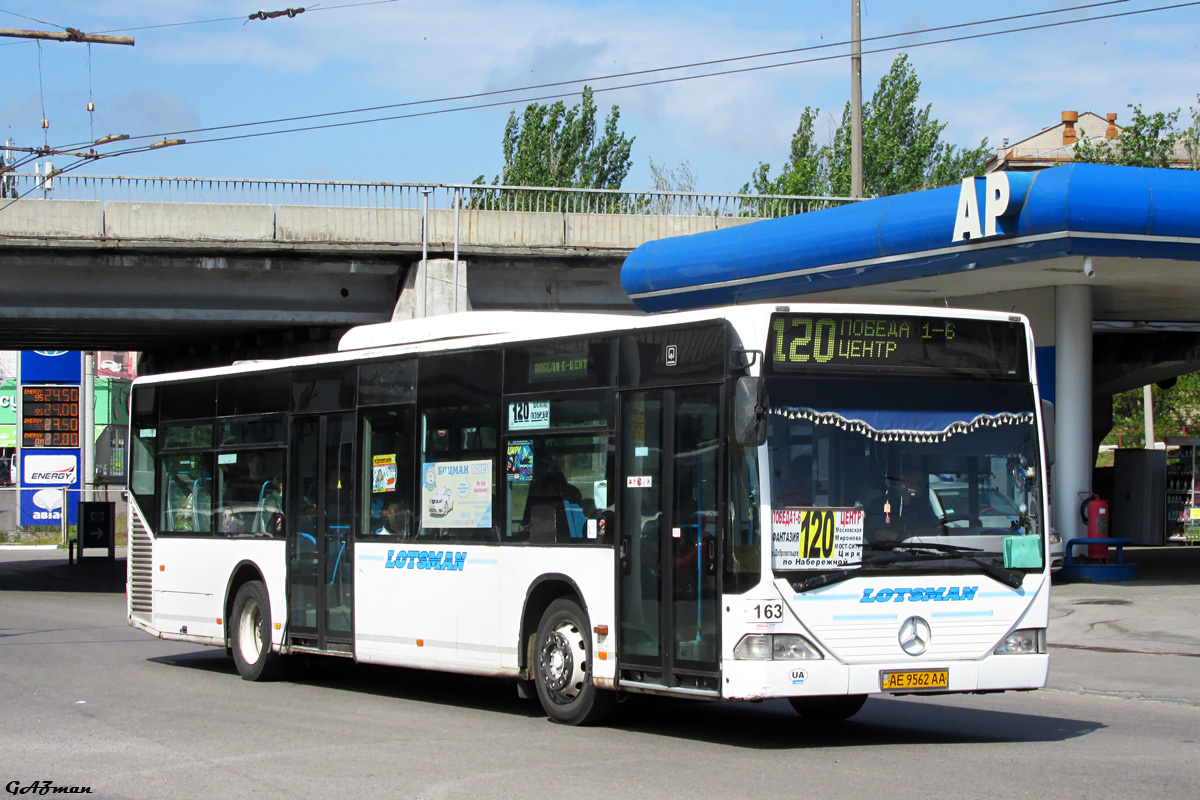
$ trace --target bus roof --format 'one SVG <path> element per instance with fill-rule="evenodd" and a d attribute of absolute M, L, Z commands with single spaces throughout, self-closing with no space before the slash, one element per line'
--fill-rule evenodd
<path fill-rule="evenodd" d="M 276 360 L 244 361 L 229 365 L 138 377 L 136 383 L 141 385 L 251 372 L 265 372 L 292 367 L 340 363 L 382 356 L 395 351 L 413 353 L 460 349 L 478 346 L 650 328 L 728 318 L 734 324 L 774 311 L 811 312 L 845 312 L 886 315 L 893 314 L 989 319 L 1006 319 L 1028 325 L 1028 320 L 1021 314 L 967 309 L 859 304 L 785 303 L 749 304 L 640 315 L 552 311 L 469 311 L 430 317 L 358 326 L 344 333 L 336 352 Z"/>
<path fill-rule="evenodd" d="M 650 319 L 645 315 L 627 315 L 546 311 L 469 311 L 437 316 L 357 326 L 344 334 L 339 343 L 338 350 L 343 351 L 450 340 L 459 340 L 482 336 L 526 333 L 547 330 L 546 325 L 552 325 L 554 331 L 566 334 L 633 327 Z"/>

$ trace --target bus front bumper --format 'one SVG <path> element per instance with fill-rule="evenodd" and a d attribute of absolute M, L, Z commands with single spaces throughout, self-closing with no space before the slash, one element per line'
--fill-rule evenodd
<path fill-rule="evenodd" d="M 825 695 L 994 692 L 1009 690 L 1030 690 L 1044 687 L 1047 679 L 1049 659 L 1047 654 L 1022 654 L 1018 655 L 993 655 L 978 661 L 915 661 L 849 665 L 828 659 L 822 660 L 770 661 L 728 660 L 723 665 L 722 698 L 729 700 L 748 700 Z M 914 677 L 934 685 L 929 688 L 883 689 L 884 676 L 889 673 L 930 673 Z"/>

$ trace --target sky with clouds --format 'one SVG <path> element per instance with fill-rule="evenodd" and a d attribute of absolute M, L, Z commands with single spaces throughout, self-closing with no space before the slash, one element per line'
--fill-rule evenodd
<path fill-rule="evenodd" d="M 67 28 L 135 37 L 135 47 L 0 39 L 0 133 L 24 146 L 71 146 L 109 133 L 186 138 L 188 145 L 96 161 L 76 171 L 81 174 L 451 183 L 494 178 L 502 168 L 501 138 L 508 113 L 536 97 L 566 93 L 568 105 L 577 102 L 582 83 L 465 100 L 447 98 L 588 78 L 602 112 L 617 103 L 623 132 L 635 138 L 628 190 L 651 187 L 649 160 L 671 167 L 687 161 L 702 192 L 736 192 L 760 161 L 780 164 L 804 106 L 820 107 L 819 138 L 827 137 L 850 94 L 849 34 L 851 2 L 669 0 L 416 0 L 354 5 L 355 0 L 325 0 L 293 18 L 247 20 L 250 13 L 288 8 L 248 0 L 0 0 L 0 27 L 48 30 Z M 993 4 L 937 1 L 862 0 L 863 92 L 868 98 L 898 52 L 907 52 L 923 84 L 920 99 L 947 126 L 944 137 L 960 145 L 1016 141 L 1060 121 L 1061 110 L 1115 112 L 1126 121 L 1130 103 L 1149 111 L 1182 108 L 1187 120 L 1200 92 L 1200 4 L 1149 12 L 1176 3 L 1130 0 L 1035 17 L 927 33 L 913 31 L 1087 5 L 1087 0 Z M 200 132 L 196 129 L 399 104 L 411 105 L 269 126 Z M 200 144 L 203 139 L 401 115 L 402 119 Z M 610 75 L 826 45 L 839 46 L 617 79 Z M 1130 16 L 944 43 L 933 41 L 1141 10 Z M 808 63 L 628 88 L 629 84 L 801 60 Z"/>

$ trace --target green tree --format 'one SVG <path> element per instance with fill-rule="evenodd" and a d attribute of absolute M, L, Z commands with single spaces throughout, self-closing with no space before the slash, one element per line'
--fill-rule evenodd
<path fill-rule="evenodd" d="M 1074 149 L 1074 160 L 1084 162 L 1141 167 L 1169 167 L 1175 156 L 1176 144 L 1191 142 L 1188 135 L 1196 126 L 1180 132 L 1177 128 L 1180 110 L 1145 114 L 1139 105 L 1130 105 L 1132 115 L 1129 123 L 1123 126 L 1119 136 L 1114 140 L 1105 139 L 1089 140 L 1082 128 Z"/>
<path fill-rule="evenodd" d="M 550 105 L 531 103 L 519 116 L 515 110 L 510 113 L 503 136 L 504 165 L 502 174 L 495 179 L 494 183 L 515 186 L 594 188 L 619 189 L 633 162 L 630 155 L 634 137 L 627 137 L 618 130 L 619 108 L 614 104 L 600 131 L 596 123 L 596 108 L 591 87 L 584 86 L 581 103 L 569 109 L 560 101 Z M 484 182 L 481 175 L 475 183 Z"/>
<path fill-rule="evenodd" d="M 770 164 L 760 162 L 753 174 L 750 182 L 742 187 L 741 194 L 749 193 L 752 184 L 755 193 L 807 196 L 820 196 L 828 193 L 827 156 L 817 144 L 814 129 L 819 109 L 806 106 L 791 141 L 789 158 L 779 176 L 773 179 L 769 176 Z"/>
<path fill-rule="evenodd" d="M 650 156 L 649 163 L 653 185 L 651 191 L 660 192 L 681 192 L 692 193 L 697 191 L 697 177 L 687 160 L 681 160 L 677 167 L 669 167 L 664 164 L 657 163 Z"/>
<path fill-rule="evenodd" d="M 1160 441 L 1166 436 L 1195 435 L 1200 431 L 1200 373 L 1191 373 L 1180 376 L 1166 388 L 1156 385 L 1152 386 L 1152 399 L 1156 440 Z M 1144 448 L 1144 427 L 1143 388 L 1137 388 L 1113 396 L 1113 427 L 1103 443 L 1130 448 Z"/>
<path fill-rule="evenodd" d="M 1200 110 L 1193 106 L 1190 110 L 1192 117 L 1192 122 L 1181 134 L 1181 141 L 1188 155 L 1191 169 L 1195 170 L 1200 169 Z M 1200 95 L 1197 95 L 1197 101 L 1200 102 Z"/>
<path fill-rule="evenodd" d="M 946 125 L 933 117 L 931 103 L 921 108 L 916 105 L 921 83 L 906 54 L 899 54 L 863 109 L 863 171 L 864 193 L 868 196 L 883 196 L 954 184 L 967 175 L 979 174 L 989 153 L 986 138 L 975 148 L 958 147 L 941 139 Z M 851 111 L 848 103 L 843 110 L 841 122 L 828 145 L 817 146 L 813 126 L 819 110 L 806 107 L 792 140 L 790 157 L 779 176 L 770 178 L 770 164 L 760 163 L 743 191 L 748 191 L 751 185 L 760 193 L 848 196 L 851 189 Z"/>

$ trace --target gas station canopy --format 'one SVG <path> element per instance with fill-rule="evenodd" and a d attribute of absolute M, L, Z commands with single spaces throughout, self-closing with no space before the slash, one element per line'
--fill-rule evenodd
<path fill-rule="evenodd" d="M 1095 320 L 1200 322 L 1200 271 L 1192 267 L 1200 258 L 1200 173 L 1181 170 L 1119 167 L 1079 163 L 1028 173 L 995 173 L 965 180 L 963 185 L 874 199 L 826 210 L 645 244 L 630 253 L 622 268 L 622 284 L 636 304 L 649 311 L 798 298 L 848 302 L 965 305 L 959 298 L 1074 284 L 1091 286 Z"/>

